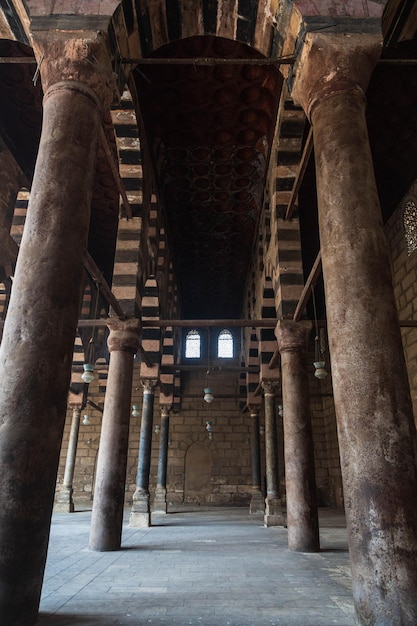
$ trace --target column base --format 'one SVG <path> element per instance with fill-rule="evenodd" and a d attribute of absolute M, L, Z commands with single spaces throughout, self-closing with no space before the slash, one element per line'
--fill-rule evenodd
<path fill-rule="evenodd" d="M 133 498 L 132 509 L 130 514 L 129 523 L 129 527 L 139 528 L 144 527 L 150 527 L 151 523 L 150 500 L 149 493 L 142 493 L 137 495 L 134 494 Z"/>
<path fill-rule="evenodd" d="M 253 492 L 252 495 L 249 508 L 249 514 L 255 514 L 260 513 L 264 514 L 265 510 L 265 500 L 260 490 L 259 491 Z"/>
<path fill-rule="evenodd" d="M 167 490 L 161 487 L 157 487 L 155 493 L 155 497 L 153 502 L 152 511 L 154 513 L 163 514 L 167 514 L 167 502 L 166 498 Z"/>
<path fill-rule="evenodd" d="M 285 515 L 282 510 L 281 502 L 281 498 L 266 498 L 265 500 L 264 527 L 281 526 L 286 526 L 286 522 Z"/>
<path fill-rule="evenodd" d="M 54 504 L 53 508 L 54 512 L 73 513 L 75 510 L 73 499 L 73 489 L 66 487 L 62 487 L 57 500 Z"/>

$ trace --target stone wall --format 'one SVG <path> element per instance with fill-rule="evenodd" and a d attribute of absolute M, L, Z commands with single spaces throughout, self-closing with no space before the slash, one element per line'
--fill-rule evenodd
<path fill-rule="evenodd" d="M 392 215 L 386 226 L 386 232 L 391 252 L 392 262 L 392 269 L 394 289 L 400 321 L 417 320 L 417 248 L 409 255 L 404 225 L 404 209 L 407 202 L 411 200 L 417 205 L 417 180 L 408 193 Z M 417 419 L 417 328 L 402 327 L 401 330 L 413 405 L 414 418 Z M 413 239 L 417 243 L 416 232 Z"/>
<path fill-rule="evenodd" d="M 182 504 L 224 506 L 249 505 L 252 485 L 251 452 L 251 417 L 248 411 L 242 412 L 239 397 L 239 374 L 235 372 L 210 371 L 209 382 L 215 398 L 210 405 L 203 401 L 203 388 L 208 384 L 205 367 L 193 372 L 187 371 L 181 375 L 182 401 L 179 411 L 170 411 L 170 428 L 168 458 L 167 497 L 169 503 L 174 506 Z M 314 378 L 312 365 L 309 377 L 312 397 L 312 410 L 317 482 L 320 506 L 341 505 L 340 497 L 334 496 L 340 492 L 340 471 L 334 413 L 331 400 L 321 394 L 331 392 L 330 378 L 320 382 Z M 89 406 L 82 412 L 74 477 L 74 500 L 76 509 L 91 506 L 96 462 L 101 430 L 101 413 Z M 126 505 L 131 503 L 136 481 L 141 417 L 131 417 L 126 487 Z M 159 436 L 154 429 L 160 422 L 159 392 L 157 388 L 155 396 L 150 485 L 151 498 L 156 489 Z M 68 407 L 58 478 L 58 493 L 63 477 L 73 408 Z M 279 459 L 279 472 L 283 495 L 285 490 L 282 419 L 277 412 L 277 424 Z M 139 366 L 135 364 L 131 403 L 142 407 L 142 386 L 139 379 Z M 90 384 L 89 398 L 102 407 L 104 397 L 97 380 Z M 261 431 L 261 475 L 265 477 L 265 438 Z M 212 439 L 206 428 L 207 420 L 212 424 Z M 91 423 L 83 425 L 83 416 L 87 412 Z M 262 407 L 260 413 L 260 425 L 265 424 Z M 277 407 L 282 401 L 277 397 Z"/>

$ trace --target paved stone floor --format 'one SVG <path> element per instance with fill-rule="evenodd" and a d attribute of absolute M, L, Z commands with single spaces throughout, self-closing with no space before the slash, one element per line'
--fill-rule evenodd
<path fill-rule="evenodd" d="M 250 516 L 245 508 L 183 510 L 153 517 L 152 528 L 128 529 L 128 510 L 124 521 L 122 550 L 114 552 L 93 552 L 88 549 L 89 526 L 91 513 L 87 511 L 70 514 L 54 514 L 51 530 L 51 538 L 39 616 L 39 626 L 77 625 L 84 626 L 106 626 L 112 624 L 128 626 L 179 626 L 184 625 L 217 626 L 351 626 L 355 624 L 344 517 L 334 511 L 320 510 L 321 553 L 314 554 L 288 552 L 287 531 L 283 528 L 264 528 L 262 516 Z"/>

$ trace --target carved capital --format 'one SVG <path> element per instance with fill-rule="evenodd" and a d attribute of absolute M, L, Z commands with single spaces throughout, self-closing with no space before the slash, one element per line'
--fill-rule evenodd
<path fill-rule="evenodd" d="M 155 379 L 144 379 L 140 382 L 142 382 L 144 393 L 147 393 L 154 394 L 156 386 L 158 381 Z"/>
<path fill-rule="evenodd" d="M 73 414 L 80 413 L 81 413 L 82 407 L 82 403 L 80 402 L 75 403 L 71 402 L 70 402 L 68 406 L 72 409 L 73 413 Z"/>
<path fill-rule="evenodd" d="M 161 409 L 161 419 L 169 417 L 170 411 L 169 407 L 165 406 L 162 406 Z"/>
<path fill-rule="evenodd" d="M 312 327 L 312 322 L 308 321 L 304 321 L 296 322 L 288 320 L 280 320 L 277 325 L 275 331 L 275 336 L 276 336 L 280 353 L 288 351 L 304 351 L 307 346 Z"/>
<path fill-rule="evenodd" d="M 311 119 L 315 108 L 325 99 L 337 93 L 344 92 L 355 93 L 363 97 L 368 85 L 370 77 L 381 53 L 382 45 L 382 36 L 380 32 L 373 33 L 343 33 L 339 34 L 331 33 L 307 33 L 300 57 L 295 68 L 295 78 L 292 93 L 294 100 L 302 106 L 307 116 Z"/>
<path fill-rule="evenodd" d="M 136 319 L 121 320 L 114 318 L 112 318 L 107 321 L 107 325 L 110 330 L 110 333 L 108 339 L 108 347 L 110 352 L 121 350 L 135 354 L 139 347 L 140 322 Z"/>
<path fill-rule="evenodd" d="M 264 395 L 267 396 L 275 396 L 277 390 L 280 384 L 276 381 L 262 381 L 261 385 L 264 391 Z"/>
<path fill-rule="evenodd" d="M 39 61 L 39 66 L 43 89 L 46 99 L 50 94 L 50 90 L 59 83 L 61 89 L 84 85 L 84 90 L 78 87 L 78 91 L 88 95 L 86 88 L 94 94 L 96 101 L 103 110 L 107 110 L 117 94 L 117 82 L 112 68 L 105 37 L 101 32 L 77 31 L 36 31 L 33 44 Z"/>

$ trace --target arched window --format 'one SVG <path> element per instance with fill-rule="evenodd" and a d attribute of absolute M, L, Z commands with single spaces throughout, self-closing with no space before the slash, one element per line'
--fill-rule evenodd
<path fill-rule="evenodd" d="M 192 330 L 187 333 L 185 344 L 185 358 L 201 358 L 201 337 L 197 330 Z"/>
<path fill-rule="evenodd" d="M 228 330 L 222 330 L 218 337 L 218 358 L 233 358 L 233 338 L 232 333 Z"/>
<path fill-rule="evenodd" d="M 416 203 L 413 199 L 409 199 L 406 203 L 404 209 L 403 218 L 404 228 L 408 254 L 410 256 L 417 248 L 417 208 Z"/>

